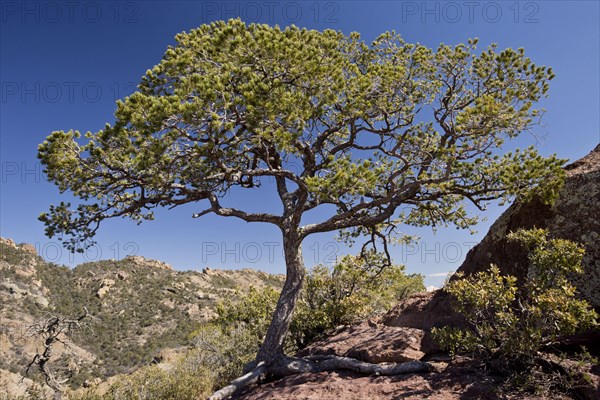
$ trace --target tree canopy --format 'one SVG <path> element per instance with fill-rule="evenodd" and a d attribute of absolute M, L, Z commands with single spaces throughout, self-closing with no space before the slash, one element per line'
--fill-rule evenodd
<path fill-rule="evenodd" d="M 83 201 L 73 209 L 68 202 L 54 206 L 40 216 L 50 237 L 58 235 L 71 250 L 81 249 L 81 242 L 89 243 L 103 219 L 125 216 L 139 222 L 152 219 L 154 207 L 174 207 L 195 201 L 205 204 L 194 216 L 212 213 L 253 222 L 269 222 L 285 231 L 294 230 L 299 241 L 313 233 L 351 229 L 350 235 L 365 233 L 375 238 L 394 224 L 432 225 L 450 223 L 466 228 L 476 221 L 464 210 L 467 201 L 482 209 L 489 200 L 529 194 L 534 189 L 550 198 L 560 181 L 562 159 L 541 157 L 533 148 L 502 155 L 497 151 L 506 139 L 515 137 L 537 123 L 542 111 L 533 104 L 547 93 L 552 69 L 534 64 L 521 50 L 498 50 L 495 44 L 476 55 L 477 39 L 455 46 L 441 45 L 435 50 L 420 44 L 407 43 L 396 32 L 386 32 L 371 43 L 365 43 L 357 33 L 274 27 L 233 20 L 216 22 L 176 35 L 176 45 L 169 47 L 160 63 L 146 72 L 136 92 L 116 104 L 115 121 L 96 133 L 72 131 L 54 131 L 38 149 L 49 180 Z M 264 186 L 281 199 L 282 213 L 246 211 L 221 204 L 232 187 L 254 189 Z M 333 206 L 331 214 L 318 223 L 301 225 L 302 214 L 323 205 Z"/>

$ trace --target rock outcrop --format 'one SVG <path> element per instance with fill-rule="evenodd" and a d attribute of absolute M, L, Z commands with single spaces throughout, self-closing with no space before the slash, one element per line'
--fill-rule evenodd
<path fill-rule="evenodd" d="M 382 319 L 382 323 L 388 326 L 413 328 L 414 329 L 421 329 L 428 332 L 431 328 L 448 325 L 459 326 L 463 326 L 465 322 L 461 316 L 453 310 L 447 294 L 440 290 L 432 292 L 420 293 L 411 296 L 404 300 L 386 314 Z"/>
<path fill-rule="evenodd" d="M 102 298 L 109 292 L 111 287 L 115 284 L 115 281 L 111 279 L 107 278 L 106 278 L 101 281 L 100 286 L 100 287 L 96 293 L 97 298 Z"/>
<path fill-rule="evenodd" d="M 424 331 L 420 329 L 404 328 L 389 326 L 373 321 L 369 321 L 358 325 L 343 328 L 326 339 L 312 344 L 301 352 L 300 356 L 329 355 L 334 355 L 348 357 L 371 363 L 382 363 L 389 362 L 398 363 L 420 359 L 426 354 L 422 351 L 424 336 Z"/>
<path fill-rule="evenodd" d="M 492 226 L 487 234 L 479 244 L 470 250 L 458 271 L 468 274 L 487 269 L 490 263 L 496 263 L 503 273 L 521 278 L 527 275 L 528 267 L 526 251 L 518 244 L 507 241 L 505 236 L 510 232 L 518 229 L 543 228 L 548 229 L 551 237 L 567 239 L 583 244 L 586 252 L 583 260 L 584 274 L 574 278 L 574 282 L 583 297 L 596 307 L 600 307 L 600 144 L 586 156 L 566 166 L 567 179 L 558 199 L 553 206 L 546 205 L 537 199 L 524 203 L 517 202 L 510 206 Z"/>
<path fill-rule="evenodd" d="M 21 250 L 26 253 L 33 255 L 38 255 L 37 249 L 36 248 L 33 244 L 25 243 L 15 244 L 17 243 L 12 240 L 13 239 L 0 237 L 0 244 L 3 244 L 12 248 Z"/>
<path fill-rule="evenodd" d="M 149 259 L 142 256 L 126 256 L 125 261 L 131 262 L 136 265 L 142 267 L 149 267 L 169 270 L 173 270 L 172 266 L 164 262 L 157 260 Z"/>
<path fill-rule="evenodd" d="M 600 143 L 594 150 L 584 157 L 566 166 L 567 179 L 558 199 L 552 207 L 535 198 L 528 202 L 516 202 L 509 207 L 491 227 L 481 242 L 470 250 L 458 271 L 467 275 L 486 270 L 492 262 L 497 265 L 503 273 L 523 278 L 528 274 L 527 252 L 523 247 L 506 239 L 508 233 L 519 229 L 542 228 L 548 229 L 551 237 L 567 239 L 583 244 L 586 252 L 583 260 L 584 274 L 573 279 L 583 297 L 596 307 L 600 309 Z M 388 313 L 382 320 L 385 325 L 429 330 L 434 326 L 453 325 L 458 326 L 464 323 L 459 315 L 452 311 L 450 297 L 442 291 L 418 294 L 404 301 Z"/>

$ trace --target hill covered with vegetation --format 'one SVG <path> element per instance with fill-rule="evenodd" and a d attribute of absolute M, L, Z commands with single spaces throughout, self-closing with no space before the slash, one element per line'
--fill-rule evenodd
<path fill-rule="evenodd" d="M 253 287 L 279 289 L 284 277 L 248 269 L 232 270 L 175 271 L 166 263 L 135 256 L 119 260 L 106 260 L 82 264 L 72 269 L 44 261 L 30 244 L 17 245 L 9 239 L 2 239 L 0 246 L 0 318 L 2 327 L 0 341 L 0 369 L 22 375 L 42 343 L 29 328 L 34 322 L 46 320 L 54 316 L 73 317 L 80 315 L 87 309 L 90 316 L 82 326 L 70 336 L 66 345 L 58 344 L 54 357 L 61 365 L 60 358 L 64 358 L 71 386 L 78 387 L 88 380 L 132 371 L 151 362 L 161 350 L 189 345 L 189 336 L 204 322 L 215 316 L 215 308 L 220 300 L 237 296 Z"/>

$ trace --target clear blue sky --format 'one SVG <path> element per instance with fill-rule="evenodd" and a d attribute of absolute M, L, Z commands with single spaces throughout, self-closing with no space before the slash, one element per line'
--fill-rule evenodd
<path fill-rule="evenodd" d="M 394 29 L 402 34 L 406 40 L 436 47 L 439 43 L 456 44 L 473 37 L 480 37 L 480 49 L 495 41 L 502 47 L 523 47 L 534 62 L 553 67 L 557 77 L 551 82 L 550 97 L 543 102 L 547 110 L 544 122 L 534 133 L 545 138 L 539 144 L 540 152 L 574 160 L 586 154 L 600 141 L 599 111 L 600 87 L 600 10 L 598 1 L 530 1 L 526 2 L 358 1 L 112 1 L 1 1 L 0 134 L 1 158 L 0 235 L 36 245 L 48 260 L 69 265 L 99 258 L 119 258 L 132 253 L 163 260 L 180 269 L 253 267 L 271 272 L 284 272 L 279 232 L 269 225 L 253 224 L 210 216 L 197 220 L 189 217 L 197 208 L 191 206 L 168 212 L 159 212 L 155 221 L 138 226 L 128 220 L 115 220 L 104 224 L 97 238 L 100 244 L 85 256 L 71 256 L 43 234 L 43 225 L 36 220 L 40 212 L 66 198 L 52 185 L 46 182 L 36 158 L 37 145 L 53 130 L 96 131 L 112 120 L 115 99 L 126 96 L 146 71 L 158 62 L 175 34 L 214 20 L 240 17 L 247 22 L 261 22 L 283 26 L 291 24 L 320 30 L 330 28 L 345 32 L 358 31 L 368 40 L 384 31 Z M 485 214 L 488 219 L 477 227 L 479 233 L 472 235 L 452 228 L 439 230 L 435 236 L 429 229 L 407 230 L 422 237 L 419 248 L 395 248 L 395 261 L 407 265 L 409 271 L 432 275 L 442 275 L 460 265 L 469 247 L 478 242 L 502 210 L 492 206 Z M 349 251 L 334 241 L 332 234 L 308 238 L 304 245 L 305 263 L 326 262 Z M 250 195 L 244 201 L 263 205 L 271 199 Z M 534 136 L 524 135 L 516 144 L 523 146 L 536 143 Z M 438 285 L 444 280 L 442 276 L 429 276 L 427 284 Z"/>

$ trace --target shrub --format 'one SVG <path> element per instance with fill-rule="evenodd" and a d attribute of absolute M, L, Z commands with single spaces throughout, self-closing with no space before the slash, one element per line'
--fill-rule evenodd
<path fill-rule="evenodd" d="M 332 267 L 318 266 L 312 269 L 307 276 L 290 329 L 290 338 L 298 348 L 303 348 L 329 330 L 341 325 L 347 325 L 376 314 L 386 312 L 401 299 L 413 293 L 425 290 L 422 275 L 405 275 L 403 266 L 388 265 L 385 255 L 371 252 L 368 257 L 346 256 Z"/>
<path fill-rule="evenodd" d="M 269 325 L 280 293 L 272 287 L 267 287 L 260 289 L 251 287 L 249 291 L 242 296 L 238 296 L 233 299 L 227 299 L 217 304 L 216 311 L 218 316 L 214 322 L 222 327 L 226 331 L 239 329 L 238 325 L 243 324 L 250 333 L 257 338 L 257 346 L 262 343 L 262 339 Z"/>
<path fill-rule="evenodd" d="M 558 338 L 597 325 L 598 316 L 585 300 L 576 297 L 576 288 L 569 282 L 569 275 L 583 273 L 581 262 L 584 250 L 575 243 L 561 239 L 549 239 L 546 230 L 534 229 L 509 234 L 509 239 L 521 242 L 529 249 L 529 268 L 526 280 L 520 289 L 516 278 L 512 276 L 502 276 L 498 267 L 492 265 L 489 270 L 449 282 L 444 289 L 456 299 L 455 309 L 465 316 L 470 325 L 470 330 L 447 327 L 433 330 L 433 335 L 442 346 L 454 353 L 459 351 L 475 353 L 484 359 L 492 368 L 510 371 L 516 365 L 532 365 L 536 354 L 543 346 L 551 344 Z"/>
<path fill-rule="evenodd" d="M 207 365 L 196 363 L 186 357 L 181 360 L 171 369 L 164 369 L 156 365 L 152 365 L 144 367 L 114 383 L 106 393 L 102 395 L 95 394 L 94 388 L 89 390 L 82 394 L 69 396 L 75 400 L 194 400 L 200 398 L 206 398 L 211 392 L 213 387 Z"/>
<path fill-rule="evenodd" d="M 388 265 L 383 255 L 372 252 L 368 258 L 356 256 L 346 256 L 333 267 L 317 266 L 309 271 L 299 298 L 286 343 L 286 350 L 291 351 L 303 348 L 319 337 L 325 332 L 340 325 L 345 325 L 377 313 L 385 312 L 399 300 L 412 293 L 424 290 L 422 275 L 406 275 L 402 266 Z M 279 294 L 275 289 L 269 288 L 259 290 L 253 289 L 241 299 L 222 302 L 217 308 L 218 317 L 216 322 L 224 327 L 239 322 L 244 323 L 256 339 L 257 350 L 269 325 Z"/>
<path fill-rule="evenodd" d="M 187 356 L 187 361 L 207 367 L 205 373 L 212 383 L 214 390 L 227 384 L 232 380 L 242 375 L 244 366 L 254 359 L 260 345 L 259 337 L 257 335 L 257 331 L 252 329 L 252 325 L 239 322 L 225 326 L 214 322 L 206 324 L 192 334 L 192 341 L 194 348 Z"/>

